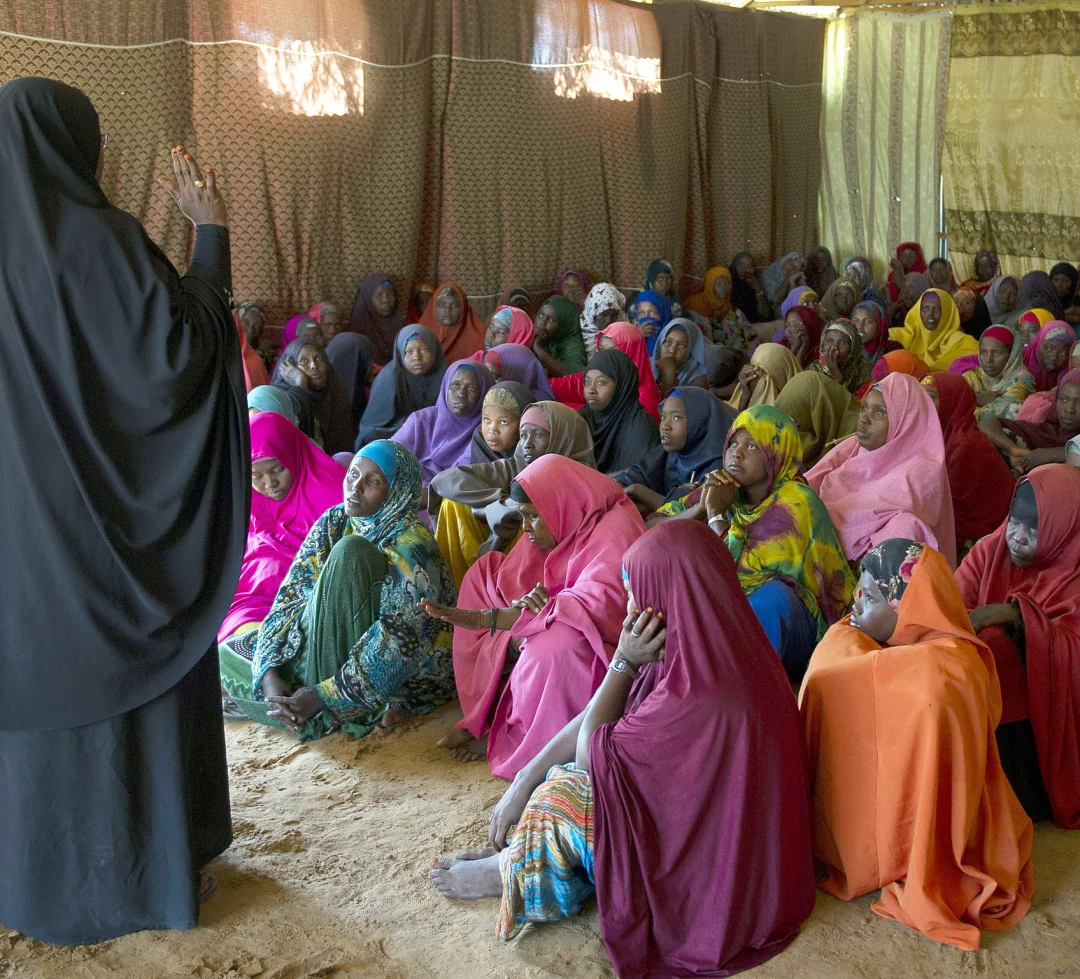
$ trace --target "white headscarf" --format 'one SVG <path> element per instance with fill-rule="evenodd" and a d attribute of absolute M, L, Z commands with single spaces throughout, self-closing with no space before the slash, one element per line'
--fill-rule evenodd
<path fill-rule="evenodd" d="M 587 354 L 590 358 L 596 351 L 598 328 L 595 322 L 596 315 L 613 308 L 620 310 L 617 320 L 625 320 L 626 297 L 612 284 L 604 282 L 594 285 L 586 297 L 581 318 L 581 332 L 585 343 Z"/>

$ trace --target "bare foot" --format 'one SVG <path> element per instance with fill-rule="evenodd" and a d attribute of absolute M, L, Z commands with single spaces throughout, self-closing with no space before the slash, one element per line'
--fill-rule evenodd
<path fill-rule="evenodd" d="M 467 743 L 473 737 L 469 731 L 463 728 L 455 727 L 453 730 L 444 736 L 438 741 L 436 746 L 452 749 Z"/>
<path fill-rule="evenodd" d="M 456 852 L 453 857 L 454 860 L 480 860 L 491 856 L 497 853 L 493 846 L 487 846 L 479 849 L 460 851 Z"/>
<path fill-rule="evenodd" d="M 468 741 L 452 749 L 451 754 L 460 762 L 472 762 L 485 760 L 487 756 L 488 737 L 477 739 L 470 736 Z"/>
<path fill-rule="evenodd" d="M 444 859 L 434 860 L 429 875 L 436 889 L 442 896 L 456 900 L 469 900 L 501 896 L 502 890 L 502 880 L 498 853 L 469 859 Z M 473 851 L 479 854 L 483 851 Z"/>
<path fill-rule="evenodd" d="M 405 714 L 394 709 L 388 709 L 384 714 L 379 723 L 382 728 L 389 730 L 393 730 L 403 722 L 406 718 Z"/>

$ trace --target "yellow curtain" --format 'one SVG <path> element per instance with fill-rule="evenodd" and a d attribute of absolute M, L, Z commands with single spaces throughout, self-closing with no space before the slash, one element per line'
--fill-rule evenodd
<path fill-rule="evenodd" d="M 973 253 L 985 248 L 998 252 L 1003 270 L 1018 275 L 1036 269 L 1049 269 L 1056 261 L 1080 259 L 1080 66 L 1080 3 L 1009 4 L 956 7 L 953 29 L 943 172 L 949 251 L 958 281 L 973 275 Z"/>
<path fill-rule="evenodd" d="M 900 241 L 920 241 L 928 259 L 938 253 L 940 168 L 948 87 L 951 13 L 946 11 L 912 14 L 859 12 L 832 20 L 827 26 L 823 78 L 821 130 L 822 174 L 819 193 L 819 220 L 822 236 L 837 261 L 854 253 L 871 257 L 878 280 L 887 276 L 889 261 Z"/>

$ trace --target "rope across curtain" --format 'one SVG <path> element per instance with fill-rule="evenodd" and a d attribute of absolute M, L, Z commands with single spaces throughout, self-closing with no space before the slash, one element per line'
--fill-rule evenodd
<path fill-rule="evenodd" d="M 823 159 L 819 202 L 822 237 L 836 258 L 854 254 L 872 257 L 879 281 L 888 273 L 888 261 L 901 241 L 919 241 L 928 258 L 938 253 L 941 158 L 949 87 L 951 12 L 944 11 L 915 14 L 861 12 L 830 21 L 826 32 L 821 137 Z"/>
<path fill-rule="evenodd" d="M 1065 2 L 1053 4 L 1005 4 L 958 7 L 954 19 L 943 174 L 946 214 L 950 251 L 958 280 L 973 275 L 973 254 L 985 248 L 998 252 L 1002 268 L 1015 275 L 1080 258 L 1080 46 L 1080 4 Z"/>
<path fill-rule="evenodd" d="M 168 145 L 181 140 L 222 173 L 234 231 L 234 281 L 239 299 L 259 301 L 274 320 L 328 298 L 348 307 L 361 277 L 376 269 L 396 276 L 405 292 L 413 279 L 455 280 L 486 310 L 502 287 L 522 282 L 538 292 L 551 288 L 556 272 L 569 264 L 628 287 L 640 287 L 646 261 L 661 254 L 690 276 L 748 246 L 763 256 L 815 244 L 822 25 L 816 20 L 679 2 L 639 6 L 604 0 L 111 0 L 91 5 L 74 0 L 14 0 L 0 8 L 0 82 L 19 75 L 47 74 L 79 86 L 92 98 L 110 135 L 103 183 L 112 201 L 137 215 L 174 260 L 183 260 L 190 231 L 153 182 L 166 166 Z"/>

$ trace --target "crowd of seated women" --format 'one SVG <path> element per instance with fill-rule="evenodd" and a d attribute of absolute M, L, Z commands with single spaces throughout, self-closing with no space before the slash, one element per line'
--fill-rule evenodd
<path fill-rule="evenodd" d="M 812 908 L 815 884 L 844 900 L 881 890 L 873 910 L 958 949 L 979 949 L 981 933 L 1021 920 L 1032 900 L 1032 821 L 1080 828 L 1080 307 L 1074 266 L 1007 277 L 991 252 L 980 252 L 967 279 L 906 241 L 880 284 L 862 256 L 835 265 L 827 248 L 788 254 L 760 269 L 748 252 L 706 273 L 699 291 L 682 298 L 671 262 L 652 260 L 636 294 L 567 268 L 547 296 L 509 288 L 485 323 L 456 283 L 416 283 L 407 295 L 383 272 L 362 279 L 350 314 L 324 300 L 284 324 L 280 355 L 268 348 L 263 310 L 248 302 L 235 310 L 249 392 L 253 497 L 247 547 L 236 597 L 217 638 L 228 716 L 281 728 L 306 741 L 339 730 L 358 738 L 457 699 L 462 717 L 440 743 L 459 761 L 482 761 L 510 785 L 490 817 L 490 847 L 434 861 L 430 877 L 448 898 L 500 898 L 496 933 L 510 940 L 527 924 L 570 917 L 595 895 L 605 944 L 620 976 L 723 975 L 760 963 L 789 945 Z"/>

